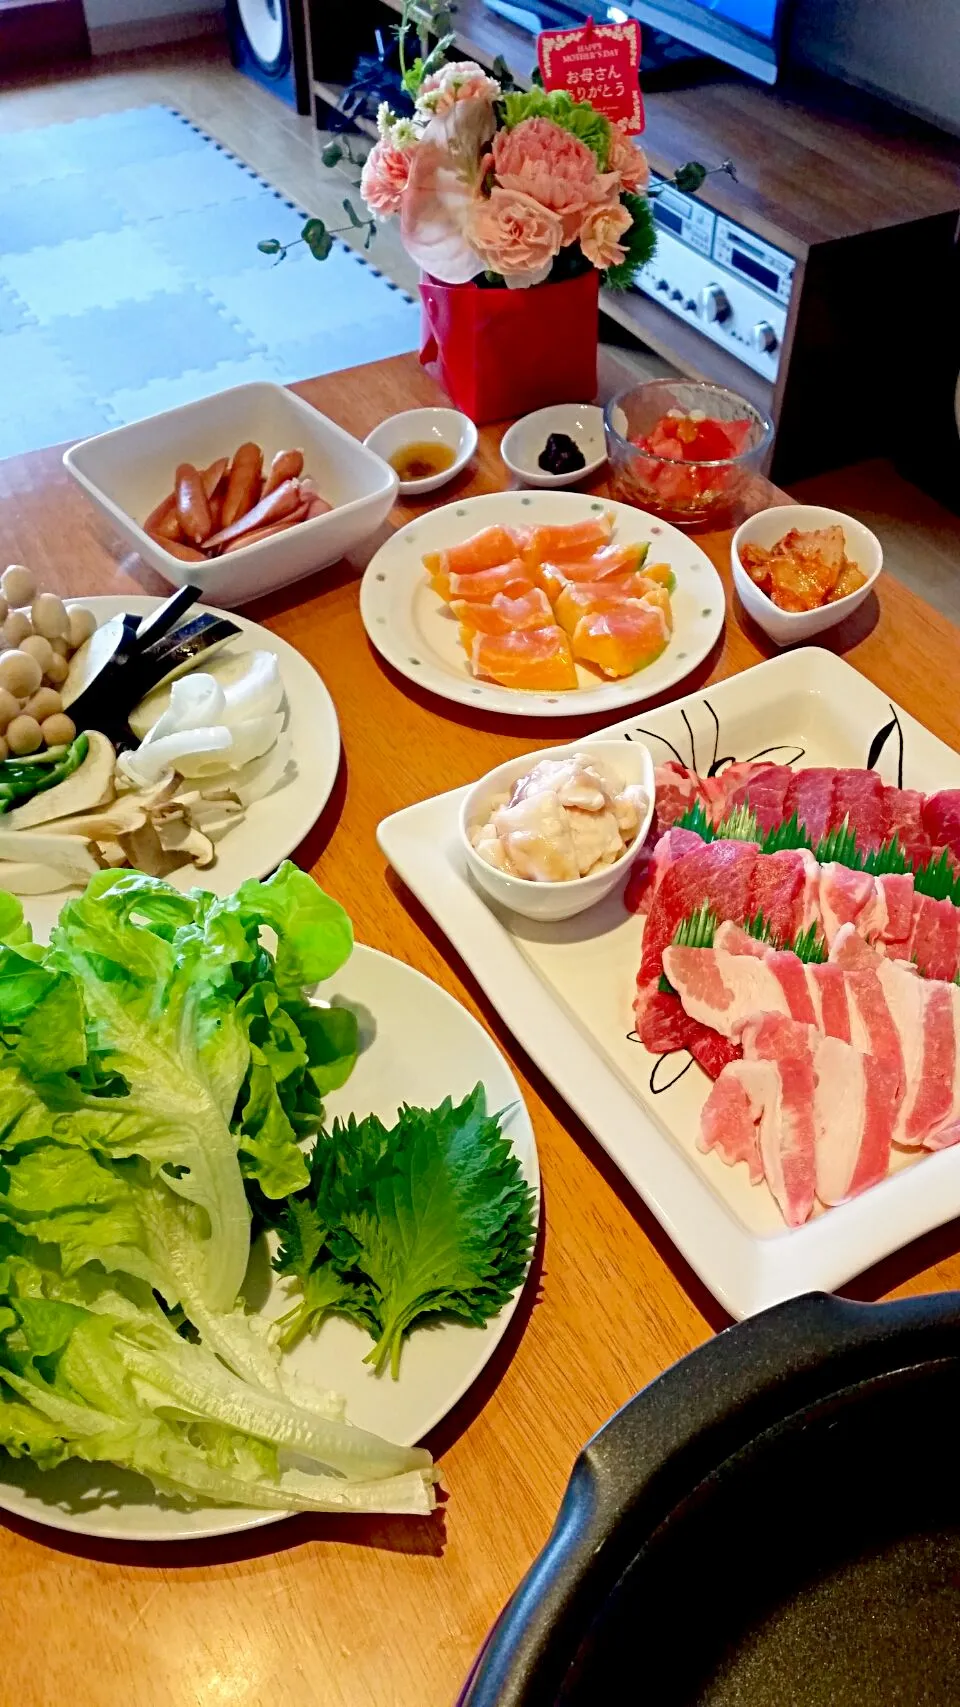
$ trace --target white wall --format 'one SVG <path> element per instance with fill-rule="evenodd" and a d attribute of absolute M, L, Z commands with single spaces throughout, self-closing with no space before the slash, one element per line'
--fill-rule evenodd
<path fill-rule="evenodd" d="M 792 46 L 796 56 L 840 76 L 856 81 L 911 107 L 951 129 L 960 132 L 960 0 L 797 0 L 794 16 Z"/>

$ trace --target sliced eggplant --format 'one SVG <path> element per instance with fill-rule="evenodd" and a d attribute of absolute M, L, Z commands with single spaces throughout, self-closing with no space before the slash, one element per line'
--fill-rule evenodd
<path fill-rule="evenodd" d="M 103 672 L 131 655 L 136 646 L 137 632 L 141 619 L 128 613 L 120 613 L 97 629 L 77 650 L 70 661 L 67 677 L 60 691 L 64 710 L 80 703 L 82 695 L 94 685 Z"/>
<path fill-rule="evenodd" d="M 154 611 L 142 619 L 137 630 L 137 647 L 141 652 L 170 631 L 202 595 L 199 588 L 188 585 L 177 590 Z"/>
<path fill-rule="evenodd" d="M 128 723 L 129 714 L 145 695 L 162 683 L 196 667 L 241 632 L 233 622 L 207 613 L 201 613 L 138 653 L 135 646 L 100 671 L 71 704 L 70 714 L 78 728 L 102 730 L 120 747 L 136 744 Z"/>
<path fill-rule="evenodd" d="M 217 651 L 241 633 L 239 627 L 228 619 L 215 616 L 208 612 L 201 612 L 146 648 L 141 655 L 140 661 L 144 668 L 164 662 L 163 674 L 154 674 L 149 686 L 144 688 L 144 694 L 169 679 L 195 667 L 201 660 L 205 662 Z"/>

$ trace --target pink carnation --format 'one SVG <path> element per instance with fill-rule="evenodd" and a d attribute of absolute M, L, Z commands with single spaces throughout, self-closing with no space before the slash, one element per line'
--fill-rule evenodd
<path fill-rule="evenodd" d="M 469 240 L 489 270 L 502 274 L 509 287 L 526 287 L 542 283 L 547 277 L 563 240 L 563 228 L 560 216 L 520 190 L 494 187 L 488 197 L 479 197 L 474 204 L 468 224 Z"/>
<path fill-rule="evenodd" d="M 473 62 L 452 62 L 424 78 L 417 96 L 417 105 L 424 111 L 443 116 L 459 101 L 480 100 L 490 103 L 500 94 L 500 84 Z"/>
<path fill-rule="evenodd" d="M 625 260 L 625 251 L 618 239 L 631 227 L 632 217 L 629 211 L 620 201 L 604 205 L 588 210 L 578 236 L 585 257 L 598 269 L 605 270 Z"/>
<path fill-rule="evenodd" d="M 360 186 L 361 194 L 368 207 L 376 214 L 393 215 L 399 213 L 410 172 L 411 150 L 398 148 L 384 139 L 374 145 L 363 167 Z"/>
<path fill-rule="evenodd" d="M 636 146 L 616 123 L 611 128 L 611 137 L 608 158 L 608 171 L 616 174 L 623 189 L 635 193 L 645 192 L 649 182 L 649 167 L 642 149 Z"/>
<path fill-rule="evenodd" d="M 521 192 L 558 216 L 562 225 L 562 244 L 570 244 L 578 238 L 586 210 L 610 199 L 617 191 L 619 181 L 614 174 L 599 174 L 595 155 L 580 139 L 543 116 L 521 121 L 513 130 L 499 130 L 493 138 L 492 161 L 498 183 L 506 190 Z"/>

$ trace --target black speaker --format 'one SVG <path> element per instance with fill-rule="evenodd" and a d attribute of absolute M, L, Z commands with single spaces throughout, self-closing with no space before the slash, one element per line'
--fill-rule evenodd
<path fill-rule="evenodd" d="M 304 115 L 311 111 L 310 75 L 307 59 L 302 7 L 306 0 L 226 0 L 226 20 L 232 62 L 239 70 Z"/>

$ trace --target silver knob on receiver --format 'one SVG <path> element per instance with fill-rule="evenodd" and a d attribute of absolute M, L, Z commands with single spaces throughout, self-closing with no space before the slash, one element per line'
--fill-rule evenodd
<path fill-rule="evenodd" d="M 761 321 L 753 326 L 751 337 L 754 347 L 761 352 L 769 353 L 777 348 L 778 340 L 775 330 L 769 322 Z"/>
<path fill-rule="evenodd" d="M 710 322 L 724 322 L 729 316 L 731 311 L 730 304 L 725 292 L 718 284 L 713 283 L 701 289 L 699 298 L 701 311 L 705 319 Z"/>

